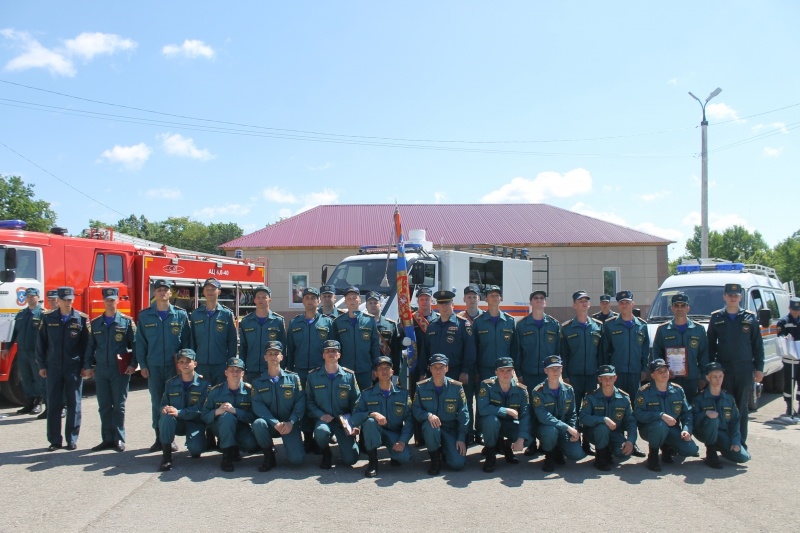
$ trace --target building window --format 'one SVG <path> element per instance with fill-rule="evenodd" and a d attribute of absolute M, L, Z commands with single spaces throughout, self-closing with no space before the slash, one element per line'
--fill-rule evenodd
<path fill-rule="evenodd" d="M 607 294 L 614 298 L 621 284 L 620 279 L 620 267 L 603 267 L 603 286 L 604 294 Z"/>

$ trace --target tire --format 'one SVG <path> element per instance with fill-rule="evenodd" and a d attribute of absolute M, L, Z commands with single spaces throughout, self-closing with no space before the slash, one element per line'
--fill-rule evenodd
<path fill-rule="evenodd" d="M 18 405 L 24 405 L 25 399 L 23 392 L 16 357 L 10 371 L 9 380 L 1 384 L 3 397 L 13 404 Z"/>
<path fill-rule="evenodd" d="M 764 387 L 764 391 L 768 393 L 782 393 L 784 384 L 783 379 L 783 369 L 767 376 L 763 379 Z"/>

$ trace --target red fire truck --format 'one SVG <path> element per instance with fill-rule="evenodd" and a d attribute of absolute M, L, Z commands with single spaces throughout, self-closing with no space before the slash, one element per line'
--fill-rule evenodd
<path fill-rule="evenodd" d="M 0 340 L 6 341 L 10 339 L 15 314 L 25 307 L 25 289 L 39 288 L 42 301 L 46 303 L 46 291 L 62 286 L 73 286 L 76 294 L 74 308 L 94 318 L 104 312 L 102 288 L 113 287 L 119 288 L 119 310 L 136 318 L 139 311 L 149 305 L 152 297 L 151 280 L 162 278 L 173 282 L 173 304 L 190 312 L 202 303 L 202 281 L 211 277 L 218 279 L 222 286 L 220 302 L 234 311 L 237 319 L 253 310 L 253 288 L 268 282 L 268 265 L 266 260 L 254 261 L 182 250 L 117 233 L 110 229 L 87 229 L 82 237 L 66 236 L 66 230 L 55 228 L 49 233 L 25 231 L 24 221 L 0 221 L 0 265 L 4 265 L 9 248 L 16 251 L 16 280 L 0 284 Z M 22 403 L 23 398 L 16 366 L 14 348 L 9 357 L 0 362 L 0 389 L 4 397 L 13 403 Z"/>

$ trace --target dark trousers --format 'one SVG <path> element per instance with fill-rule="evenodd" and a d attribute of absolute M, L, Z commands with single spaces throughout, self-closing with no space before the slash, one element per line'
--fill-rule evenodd
<path fill-rule="evenodd" d="M 734 398 L 740 413 L 740 421 L 741 443 L 745 447 L 748 433 L 748 425 L 749 403 L 754 387 L 754 369 L 752 364 L 736 364 L 732 362 L 721 362 L 725 368 L 725 374 L 723 384 L 723 389 L 729 392 Z"/>
<path fill-rule="evenodd" d="M 101 436 L 103 442 L 125 441 L 125 404 L 129 389 L 130 375 L 120 375 L 117 367 L 104 367 L 96 366 L 95 371 L 96 394 L 101 424 Z"/>
<path fill-rule="evenodd" d="M 50 444 L 58 446 L 63 445 L 63 436 L 61 430 L 61 412 L 65 401 L 67 409 L 64 428 L 67 444 L 73 444 L 77 443 L 81 422 L 81 406 L 82 384 L 81 369 L 79 366 L 56 369 L 48 368 L 46 381 L 48 402 L 47 417 L 47 438 Z"/>

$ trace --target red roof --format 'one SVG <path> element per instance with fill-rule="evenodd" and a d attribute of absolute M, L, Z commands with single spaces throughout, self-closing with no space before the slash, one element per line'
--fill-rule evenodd
<path fill-rule="evenodd" d="M 363 245 L 387 244 L 393 232 L 393 214 L 396 206 L 399 210 L 404 234 L 414 229 L 426 229 L 426 239 L 433 242 L 435 247 L 477 244 L 532 245 L 587 245 L 592 246 L 631 245 L 668 245 L 671 241 L 622 226 L 545 204 L 414 204 L 394 206 L 390 205 L 327 205 L 319 206 L 221 245 L 225 249 L 266 248 L 357 248 Z"/>

